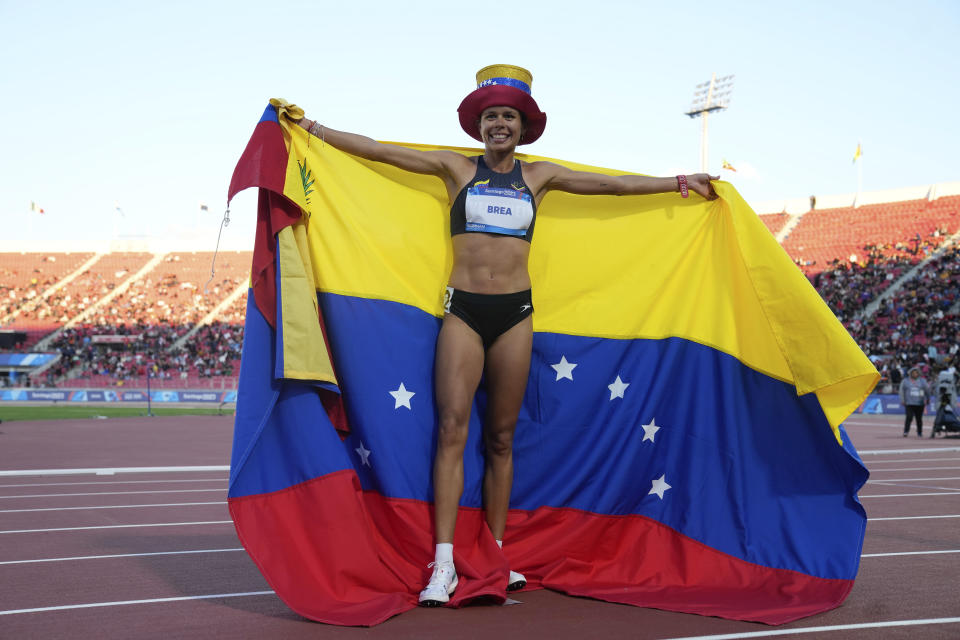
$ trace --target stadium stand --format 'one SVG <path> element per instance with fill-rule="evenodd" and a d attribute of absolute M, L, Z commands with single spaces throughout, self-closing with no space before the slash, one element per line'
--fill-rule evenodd
<path fill-rule="evenodd" d="M 761 220 L 772 234 L 776 236 L 786 225 L 790 217 L 788 213 L 782 212 L 781 213 L 767 214 L 762 214 L 759 216 Z"/>
<path fill-rule="evenodd" d="M 867 353 L 895 353 L 900 366 L 920 365 L 928 369 L 935 368 L 960 367 L 958 348 L 960 344 L 960 322 L 956 313 L 950 311 L 960 299 L 960 247 L 953 245 L 925 265 L 921 266 L 916 276 L 908 281 L 887 299 L 882 301 L 876 313 L 864 318 L 854 318 L 847 326 L 853 336 Z"/>
<path fill-rule="evenodd" d="M 853 262 L 859 262 L 863 256 L 864 245 L 883 247 L 884 255 L 916 256 L 934 249 L 960 226 L 960 196 L 950 196 L 933 201 L 917 200 L 816 210 L 806 213 L 784 241 L 782 245 L 807 274 L 816 273 L 828 267 L 832 261 L 845 258 Z"/>
<path fill-rule="evenodd" d="M 57 325 L 48 312 L 37 311 L 38 306 L 45 306 L 45 295 L 52 293 L 51 289 L 95 256 L 93 252 L 75 253 L 0 253 L 0 326 L 8 329 L 25 331 L 29 337 L 26 347 L 32 345 L 45 334 L 53 330 Z"/>
<path fill-rule="evenodd" d="M 880 385 L 884 391 L 895 391 L 895 385 L 911 366 L 919 366 L 929 377 L 948 367 L 960 368 L 960 321 L 956 315 L 960 302 L 960 255 L 956 244 L 960 230 L 960 184 L 950 183 L 944 185 L 820 199 L 825 208 L 803 208 L 804 202 L 786 201 L 777 207 L 782 213 L 760 215 L 772 233 L 782 233 L 781 245 L 808 276 L 826 302 L 877 366 L 883 376 Z M 785 228 L 790 219 L 796 219 L 794 228 Z"/>
<path fill-rule="evenodd" d="M 252 256 L 251 252 L 220 252 L 217 257 L 215 277 L 211 277 L 212 252 L 178 252 L 166 254 L 132 253 L 108 253 L 97 256 L 89 267 L 68 282 L 65 274 L 76 261 L 32 286 L 55 290 L 24 313 L 23 298 L 30 302 L 39 295 L 25 292 L 30 279 L 13 277 L 47 262 L 49 257 L 36 254 L 0 254 L 0 274 L 4 275 L 2 290 L 11 299 L 20 300 L 20 307 L 10 303 L 9 322 L 3 328 L 27 330 L 33 338 L 25 346 L 59 354 L 59 359 L 29 379 L 30 386 L 66 386 L 77 388 L 141 385 L 148 374 L 156 388 L 233 388 L 236 384 L 242 338 L 247 284 Z M 214 316 L 213 312 L 235 293 L 242 294 Z M 79 254 L 80 265 L 94 258 L 92 254 Z M 9 383 L 7 376 L 0 376 L 0 384 Z"/>
<path fill-rule="evenodd" d="M 41 300 L 34 306 L 24 307 L 7 328 L 26 330 L 31 337 L 26 346 L 31 347 L 45 334 L 62 326 L 94 305 L 131 277 L 151 259 L 151 253 L 126 253 L 100 253 L 89 267 L 72 279 L 64 278 L 57 282 L 53 292 Z"/>
<path fill-rule="evenodd" d="M 238 375 L 251 252 L 219 252 L 215 277 L 210 278 L 211 252 L 134 253 L 130 252 L 0 253 L 0 328 L 28 332 L 29 341 L 15 351 L 43 351 L 57 355 L 32 374 L 29 385 L 72 388 L 143 387 L 147 374 L 155 388 L 233 389 Z M 818 210 L 815 198 L 779 202 L 759 211 L 761 220 L 805 273 L 829 306 L 882 372 L 885 386 L 894 383 L 910 366 L 921 365 L 929 376 L 960 361 L 960 182 L 886 192 L 820 198 Z M 0 384 L 10 383 L 0 369 Z"/>
<path fill-rule="evenodd" d="M 235 253 L 218 255 L 219 264 L 215 280 L 206 287 L 208 296 L 204 294 L 205 283 L 210 280 L 212 252 L 200 253 L 173 253 L 163 256 L 155 267 L 112 300 L 110 305 L 97 308 L 88 321 L 96 325 L 167 324 L 180 326 L 196 324 L 220 302 L 226 295 L 236 289 L 247 276 L 250 262 L 242 265 Z"/>

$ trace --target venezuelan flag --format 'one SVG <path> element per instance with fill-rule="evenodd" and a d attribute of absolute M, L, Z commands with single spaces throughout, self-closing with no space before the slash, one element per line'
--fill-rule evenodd
<path fill-rule="evenodd" d="M 856 496 L 868 475 L 841 425 L 877 382 L 877 372 L 764 226 L 731 186 L 720 181 L 716 201 L 670 195 L 614 197 L 550 193 L 542 202 L 530 262 L 535 310 L 533 358 L 515 441 L 515 479 L 503 553 L 534 587 L 648 607 L 779 624 L 835 607 L 847 597 L 857 572 L 867 517 Z M 249 186 L 261 189 L 231 467 L 229 507 L 241 541 L 278 595 L 302 616 L 338 625 L 372 625 L 415 606 L 433 555 L 431 469 L 436 437 L 433 368 L 446 279 L 452 265 L 447 197 L 441 181 L 347 155 L 290 124 L 268 105 L 236 169 L 228 196 Z M 473 409 L 454 554 L 461 581 L 451 603 L 455 607 L 482 595 L 503 600 L 508 565 L 484 523 L 481 506 L 483 383 Z"/>

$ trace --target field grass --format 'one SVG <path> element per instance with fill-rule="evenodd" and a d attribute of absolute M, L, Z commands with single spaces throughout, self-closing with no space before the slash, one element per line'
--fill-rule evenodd
<path fill-rule="evenodd" d="M 0 420 L 5 421 L 49 420 L 66 419 L 129 417 L 147 416 L 147 409 L 143 407 L 70 406 L 0 406 Z M 220 411 L 215 408 L 160 408 L 154 407 L 151 412 L 156 416 L 205 415 L 233 415 L 233 408 Z"/>

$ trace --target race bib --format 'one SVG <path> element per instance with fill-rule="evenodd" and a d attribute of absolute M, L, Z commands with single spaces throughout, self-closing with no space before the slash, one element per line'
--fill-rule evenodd
<path fill-rule="evenodd" d="M 468 188 L 465 206 L 466 232 L 483 232 L 519 236 L 524 236 L 533 218 L 533 203 L 531 195 L 525 191 L 521 191 L 510 188 L 490 187 L 484 184 L 479 184 Z"/>

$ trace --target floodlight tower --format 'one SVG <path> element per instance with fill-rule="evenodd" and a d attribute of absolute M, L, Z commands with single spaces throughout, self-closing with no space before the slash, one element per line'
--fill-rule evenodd
<path fill-rule="evenodd" d="M 702 117 L 702 123 L 700 153 L 701 160 L 700 167 L 700 172 L 707 172 L 708 160 L 708 117 L 711 112 L 723 110 L 727 108 L 733 85 L 734 75 L 729 75 L 718 78 L 714 72 L 709 81 L 696 85 L 691 109 L 684 113 L 691 118 Z"/>

